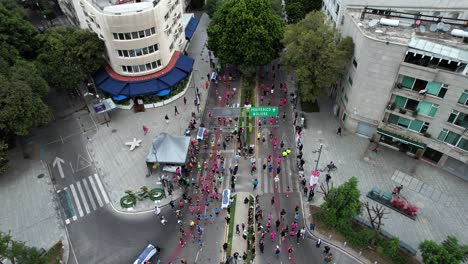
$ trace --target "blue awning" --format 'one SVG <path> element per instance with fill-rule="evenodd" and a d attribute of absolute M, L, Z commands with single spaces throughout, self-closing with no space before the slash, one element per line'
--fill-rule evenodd
<path fill-rule="evenodd" d="M 166 89 L 161 91 L 160 90 L 157 94 L 156 92 L 156 96 L 162 97 L 168 95 L 171 91 L 170 89 Z"/>
<path fill-rule="evenodd" d="M 192 72 L 192 68 L 194 61 L 195 60 L 191 58 L 182 54 L 181 53 L 176 63 L 175 67 L 187 73 L 188 73 Z"/>
<path fill-rule="evenodd" d="M 127 86 L 127 82 L 123 82 L 116 80 L 113 79 L 109 77 L 105 81 L 100 84 L 99 85 L 100 89 L 112 95 L 119 95 L 122 90 Z"/>
<path fill-rule="evenodd" d="M 190 40 L 193 36 L 194 32 L 195 32 L 199 22 L 199 20 L 194 17 L 191 17 L 191 18 L 187 25 L 185 29 L 185 36 L 187 40 Z"/>
<path fill-rule="evenodd" d="M 122 95 L 116 95 L 118 96 L 114 96 L 112 97 L 114 101 L 120 101 L 124 100 L 128 98 L 128 96 Z"/>
<path fill-rule="evenodd" d="M 107 72 L 104 68 L 100 69 L 94 76 L 95 83 L 100 89 L 113 96 L 115 101 L 127 99 L 123 97 L 133 97 L 141 95 L 159 94 L 160 91 L 168 90 L 168 93 L 162 92 L 160 96 L 167 95 L 175 85 L 185 78 L 192 70 L 194 61 L 192 58 L 180 54 L 176 62 L 175 67 L 165 74 L 165 75 L 148 80 L 140 81 L 122 81 L 114 79 Z"/>
<path fill-rule="evenodd" d="M 173 87 L 179 82 L 187 76 L 188 75 L 184 72 L 175 67 L 170 71 L 158 79 L 170 86 Z"/>

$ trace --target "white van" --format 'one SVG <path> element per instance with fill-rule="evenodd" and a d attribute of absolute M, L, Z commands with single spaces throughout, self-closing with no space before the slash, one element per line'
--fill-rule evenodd
<path fill-rule="evenodd" d="M 145 262 L 150 260 L 157 252 L 157 249 L 151 244 L 149 244 L 145 249 L 134 262 L 133 264 L 145 264 Z"/>

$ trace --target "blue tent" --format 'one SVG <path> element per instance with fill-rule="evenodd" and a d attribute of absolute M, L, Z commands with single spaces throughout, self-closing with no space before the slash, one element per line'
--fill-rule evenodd
<path fill-rule="evenodd" d="M 187 40 L 190 40 L 193 36 L 194 32 L 195 32 L 199 22 L 199 20 L 192 16 L 188 23 L 185 29 L 185 36 Z"/>

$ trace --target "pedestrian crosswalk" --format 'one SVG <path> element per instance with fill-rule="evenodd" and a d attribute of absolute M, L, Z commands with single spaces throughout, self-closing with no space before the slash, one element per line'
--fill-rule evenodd
<path fill-rule="evenodd" d="M 253 191 L 252 179 L 257 178 L 258 184 L 255 192 L 261 195 L 267 193 L 275 193 L 275 188 L 277 188 L 279 193 L 287 193 L 288 187 L 290 191 L 297 190 L 298 182 L 298 174 L 293 172 L 291 168 L 295 165 L 295 157 L 291 156 L 284 159 L 281 163 L 281 169 L 279 175 L 279 182 L 276 187 L 274 181 L 274 177 L 277 175 L 276 170 L 276 166 L 273 166 L 273 170 L 270 174 L 268 168 L 263 169 L 263 164 L 269 165 L 266 158 L 260 158 L 256 159 L 257 169 L 252 175 L 250 172 L 250 160 L 240 160 L 240 167 L 242 167 L 242 163 L 246 163 L 244 170 L 240 170 L 237 176 L 236 187 L 236 191 Z M 222 189 L 231 188 L 229 172 L 222 184 Z"/>
<path fill-rule="evenodd" d="M 109 203 L 109 198 L 103 187 L 103 185 L 98 175 L 94 173 L 94 175 L 86 177 L 81 180 L 59 190 L 57 192 L 62 209 L 62 213 L 64 220 L 67 225 L 87 215 Z"/>

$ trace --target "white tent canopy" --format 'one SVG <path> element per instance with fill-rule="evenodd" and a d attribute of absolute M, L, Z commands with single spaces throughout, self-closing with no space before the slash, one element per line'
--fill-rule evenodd
<path fill-rule="evenodd" d="M 187 156 L 188 149 L 190 142 L 190 137 L 182 136 L 172 136 L 165 133 L 161 133 L 161 134 L 155 137 L 151 146 L 148 154 L 146 160 L 149 163 L 172 164 L 185 164 Z"/>

